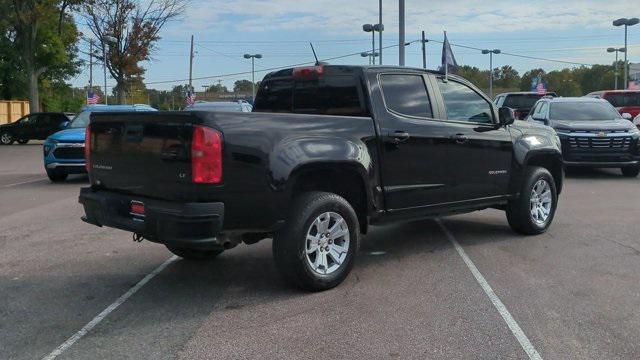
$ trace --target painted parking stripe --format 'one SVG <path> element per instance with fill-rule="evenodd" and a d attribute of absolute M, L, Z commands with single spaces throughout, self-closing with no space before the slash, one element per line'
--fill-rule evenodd
<path fill-rule="evenodd" d="M 467 266 L 483 290 L 502 317 L 511 331 L 518 341 L 523 349 L 530 359 L 537 360 L 541 360 L 542 358 L 521 328 L 506 307 L 495 293 L 491 287 L 450 231 L 446 228 L 440 219 L 437 219 L 436 221 L 449 240 L 454 246 L 456 250 Z"/>
<path fill-rule="evenodd" d="M 178 259 L 178 257 L 174 255 L 168 259 L 141 280 L 94 318 L 81 329 L 62 344 L 52 352 L 42 359 L 45 360 L 50 360 L 54 359 L 83 337 L 97 325 L 106 317 L 126 301 L 147 283 L 162 271 L 169 265 Z"/>
<path fill-rule="evenodd" d="M 45 181 L 47 179 L 45 178 L 41 178 L 39 179 L 31 180 L 15 183 L 4 185 L 0 186 L 2 188 L 8 188 L 20 185 L 28 184 Z"/>

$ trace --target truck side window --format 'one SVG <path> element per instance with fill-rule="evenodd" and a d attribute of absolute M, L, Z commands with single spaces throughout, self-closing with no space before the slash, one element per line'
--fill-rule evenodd
<path fill-rule="evenodd" d="M 443 97 L 446 108 L 448 120 L 463 121 L 477 123 L 493 123 L 493 111 L 490 103 L 469 87 L 450 79 L 448 82 L 438 81 L 438 84 Z"/>
<path fill-rule="evenodd" d="M 385 103 L 388 109 L 394 112 L 404 115 L 418 117 L 432 117 L 432 110 L 424 81 L 421 75 L 399 74 L 382 74 L 380 78 Z"/>
<path fill-rule="evenodd" d="M 292 113 L 293 80 L 289 79 L 280 80 L 276 79 L 274 80 L 268 80 L 265 84 L 260 87 L 254 106 L 254 111 L 262 112 L 285 113 Z"/>

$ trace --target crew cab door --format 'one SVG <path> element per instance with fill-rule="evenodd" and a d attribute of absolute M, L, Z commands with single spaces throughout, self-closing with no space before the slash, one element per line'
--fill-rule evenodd
<path fill-rule="evenodd" d="M 444 110 L 441 114 L 441 119 L 446 126 L 451 145 L 446 155 L 447 163 L 451 166 L 449 170 L 451 188 L 450 201 L 479 200 L 507 195 L 510 173 L 512 165 L 513 146 L 509 129 L 498 124 L 497 112 L 491 102 L 476 89 L 469 85 L 453 78 L 446 79 L 440 78 L 435 80 L 440 91 L 435 94 L 439 97 Z"/>
<path fill-rule="evenodd" d="M 374 86 L 372 95 L 376 104 L 375 112 L 379 127 L 380 142 L 381 178 L 383 187 L 386 210 L 391 212 L 399 210 L 418 210 L 447 201 L 450 177 L 447 170 L 449 139 L 447 130 L 434 116 L 437 110 L 433 106 L 434 100 L 428 75 L 419 72 L 394 73 L 381 73 L 370 77 L 370 81 Z"/>

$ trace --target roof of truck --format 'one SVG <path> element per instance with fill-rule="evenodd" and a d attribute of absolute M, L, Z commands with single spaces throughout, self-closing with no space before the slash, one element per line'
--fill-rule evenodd
<path fill-rule="evenodd" d="M 343 71 L 354 72 L 364 70 L 370 70 L 383 71 L 387 70 L 402 71 L 411 71 L 435 74 L 438 75 L 445 75 L 444 72 L 420 68 L 400 66 L 384 65 L 340 65 L 320 64 L 326 69 L 342 70 Z M 294 69 L 308 67 L 312 67 L 315 65 L 311 65 L 307 66 L 302 66 L 283 69 L 274 71 L 267 74 L 264 78 L 279 76 L 289 76 Z M 449 74 L 450 76 L 460 78 L 460 77 L 453 74 Z"/>

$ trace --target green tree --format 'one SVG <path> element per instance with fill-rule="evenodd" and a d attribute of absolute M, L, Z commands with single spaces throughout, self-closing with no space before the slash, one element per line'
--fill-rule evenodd
<path fill-rule="evenodd" d="M 241 93 L 250 94 L 252 91 L 252 83 L 250 80 L 246 80 L 242 79 L 244 80 L 239 80 L 235 81 L 234 85 L 233 90 L 236 93 Z M 259 82 L 256 82 L 256 91 L 259 86 Z"/>
<path fill-rule="evenodd" d="M 564 69 L 562 70 L 552 71 L 545 75 L 544 79 L 547 81 L 548 86 L 547 90 L 551 91 L 555 91 L 559 96 L 582 96 L 583 92 L 581 88 L 579 83 L 575 77 L 573 71 L 570 69 Z"/>
<path fill-rule="evenodd" d="M 489 70 L 480 70 L 479 68 L 466 65 L 458 67 L 457 75 L 458 75 L 466 79 L 472 83 L 476 86 L 482 89 L 488 89 L 489 85 Z"/>
<path fill-rule="evenodd" d="M 55 79 L 66 79 L 77 72 L 80 64 L 76 59 L 77 50 L 76 45 L 79 34 L 72 17 L 65 12 L 77 1 L 43 0 L 1 0 L 2 6 L 3 14 L 7 18 L 10 28 L 8 40 L 12 43 L 21 62 L 19 66 L 23 73 L 27 84 L 29 98 L 32 111 L 38 111 L 40 107 L 39 85 L 42 78 Z"/>
<path fill-rule="evenodd" d="M 523 91 L 529 91 L 531 90 L 532 80 L 540 75 L 544 77 L 546 73 L 543 69 L 539 68 L 535 69 L 533 69 L 528 71 L 523 74 L 520 80 L 520 90 Z"/>
<path fill-rule="evenodd" d="M 509 89 L 516 89 L 520 87 L 520 83 L 521 79 L 519 74 L 511 65 L 505 65 L 500 68 L 494 69 L 494 87 L 498 88 Z"/>

